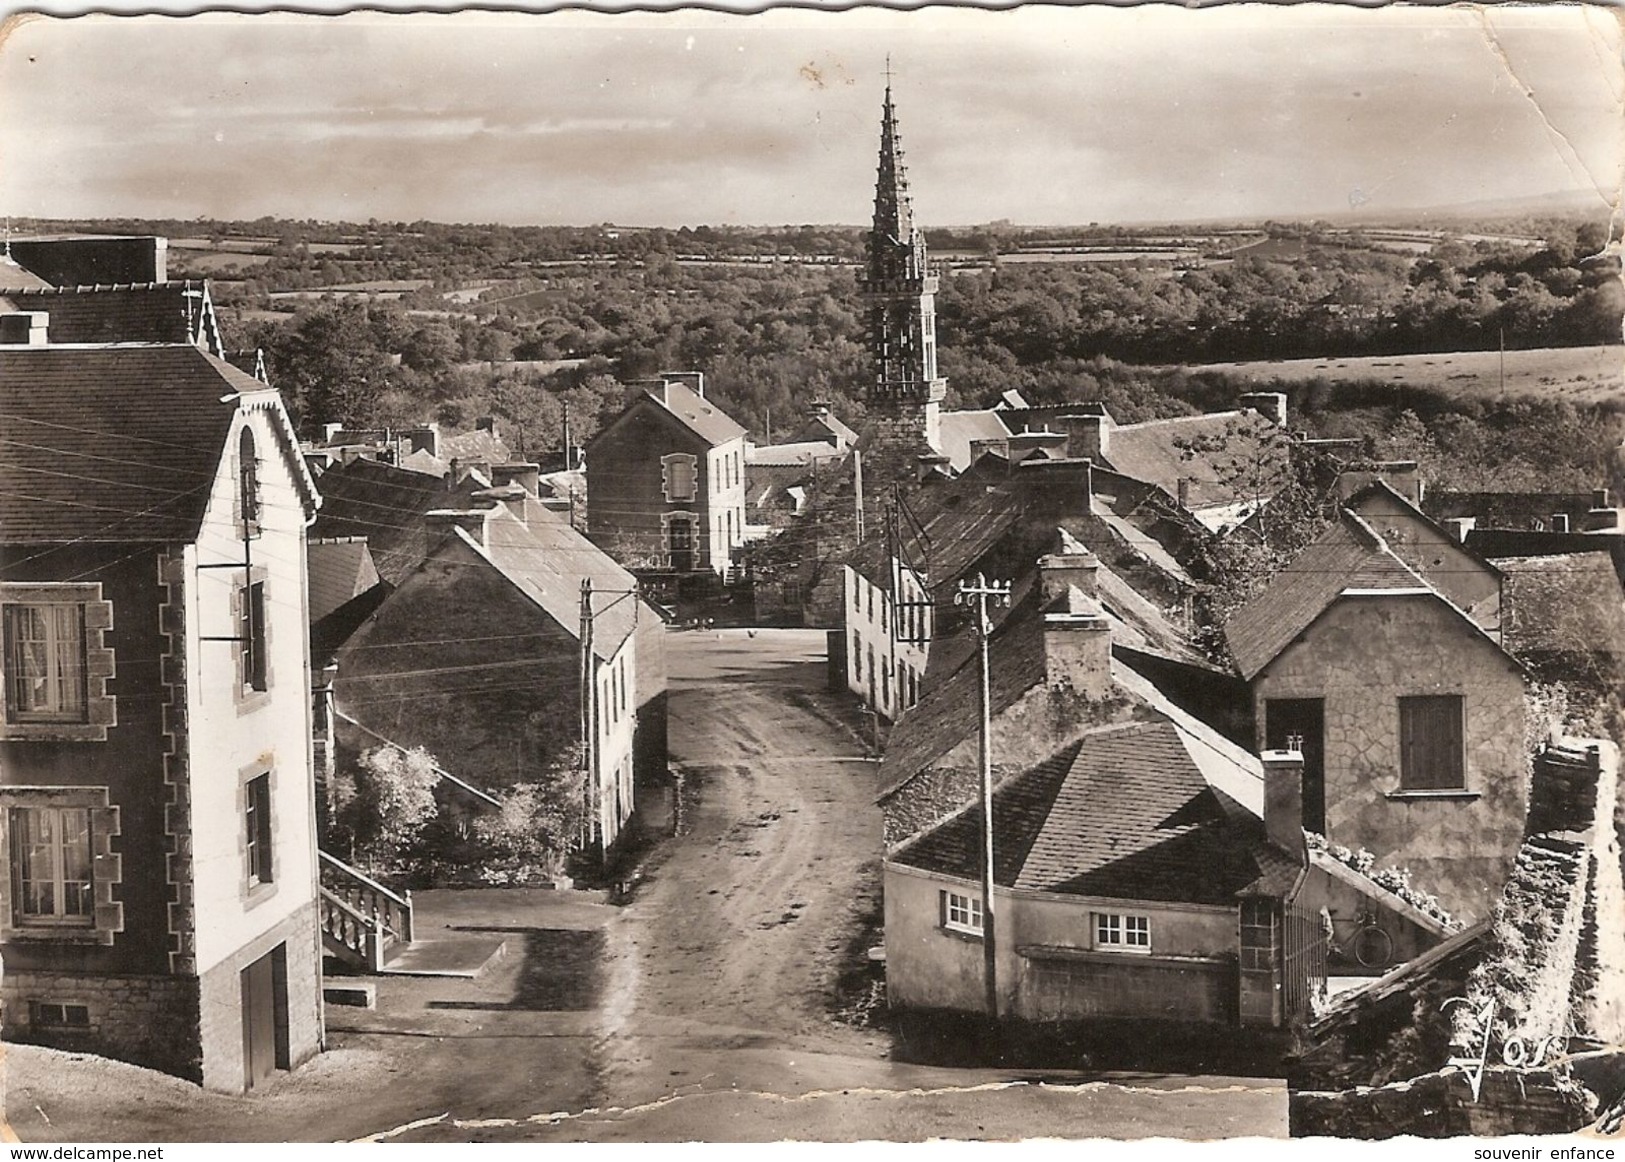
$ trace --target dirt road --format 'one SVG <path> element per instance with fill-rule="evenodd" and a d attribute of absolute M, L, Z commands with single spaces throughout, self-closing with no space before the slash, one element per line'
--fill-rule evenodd
<path fill-rule="evenodd" d="M 509 954 L 478 981 L 380 978 L 377 1011 L 329 1009 L 330 1050 L 253 1098 L 224 1097 L 129 1065 L 23 1046 L 9 1047 L 1 1069 L 6 1117 L 22 1141 L 84 1140 L 719 1141 L 1284 1135 L 1287 1096 L 1278 1082 L 1211 1077 L 1082 1075 L 933 1067 L 894 1061 L 887 1035 L 831 1020 L 828 1001 L 849 945 L 862 940 L 862 920 L 871 909 L 880 822 L 862 742 L 823 694 L 823 640 L 817 631 L 679 631 L 669 637 L 671 752 L 687 783 L 681 833 L 659 846 L 631 903 L 617 908 L 574 893 L 521 890 L 423 894 L 422 905 L 446 931 L 504 934 Z"/>

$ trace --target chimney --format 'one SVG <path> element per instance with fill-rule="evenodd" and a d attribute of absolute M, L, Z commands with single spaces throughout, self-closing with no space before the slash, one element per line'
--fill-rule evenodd
<path fill-rule="evenodd" d="M 336 438 L 338 433 L 343 430 L 343 424 L 331 422 L 322 425 L 322 438 L 324 443 L 330 443 Z"/>
<path fill-rule="evenodd" d="M 1444 519 L 1441 523 L 1450 536 L 1458 543 L 1464 543 L 1468 535 L 1476 526 L 1476 517 L 1453 517 Z"/>
<path fill-rule="evenodd" d="M 470 494 L 471 499 L 495 501 L 500 502 L 517 521 L 528 526 L 528 514 L 526 509 L 527 497 L 535 499 L 534 494 L 527 493 L 523 486 L 515 481 L 485 489 L 476 490 Z"/>
<path fill-rule="evenodd" d="M 1287 395 L 1283 392 L 1251 392 L 1242 394 L 1239 399 L 1239 403 L 1242 408 L 1254 411 L 1283 429 L 1287 427 Z"/>
<path fill-rule="evenodd" d="M 1080 414 L 1064 415 L 1058 418 L 1058 422 L 1068 436 L 1067 455 L 1072 458 L 1105 459 L 1109 457 L 1110 430 L 1114 425 L 1111 417 L 1103 411 L 1099 414 Z"/>
<path fill-rule="evenodd" d="M 0 314 L 0 345 L 37 347 L 48 345 L 49 312 L 41 311 L 23 311 Z"/>
<path fill-rule="evenodd" d="M 1570 532 L 1570 518 L 1568 513 L 1564 512 L 1553 513 L 1551 520 L 1551 531 L 1557 533 L 1566 533 Z"/>
<path fill-rule="evenodd" d="M 1267 750 L 1260 755 L 1264 776 L 1264 821 L 1267 838 L 1280 848 L 1298 858 L 1300 863 L 1306 862 L 1306 846 L 1303 829 L 1303 755 L 1297 750 Z"/>
<path fill-rule="evenodd" d="M 830 405 L 827 401 L 819 400 L 815 400 L 810 405 L 808 415 L 810 419 L 817 421 L 828 417 L 830 413 Z"/>
<path fill-rule="evenodd" d="M 412 453 L 423 451 L 438 459 L 440 450 L 440 432 L 438 423 L 431 423 L 408 431 L 403 435 Z"/>
<path fill-rule="evenodd" d="M 539 486 L 540 466 L 534 463 L 517 462 L 492 466 L 492 484 L 494 488 L 501 488 L 511 483 L 519 485 L 532 497 L 539 496 Z"/>
<path fill-rule="evenodd" d="M 427 512 L 424 517 L 429 528 L 448 536 L 454 528 L 463 528 L 482 548 L 487 544 L 486 532 L 488 521 L 497 510 L 493 508 L 475 509 L 438 509 Z"/>
<path fill-rule="evenodd" d="M 487 432 L 494 436 L 497 434 L 496 418 L 490 415 L 486 415 L 475 418 L 475 430 Z"/>
<path fill-rule="evenodd" d="M 1180 477 L 1177 481 L 1177 497 L 1178 505 L 1181 509 L 1190 510 L 1190 490 L 1191 482 L 1190 478 Z"/>
<path fill-rule="evenodd" d="M 1088 699 L 1100 699 L 1112 688 L 1110 623 L 1093 595 L 1097 559 L 1063 532 L 1060 539 L 1061 552 L 1050 554 L 1038 561 L 1043 614 L 1042 638 L 1046 684 L 1053 689 L 1067 688 Z"/>
<path fill-rule="evenodd" d="M 1055 551 L 1039 559 L 1038 565 L 1042 600 L 1046 608 L 1066 594 L 1069 588 L 1075 587 L 1086 597 L 1093 598 L 1097 596 L 1097 580 L 1098 558 L 1063 528 L 1057 528 Z"/>
<path fill-rule="evenodd" d="M 1599 509 L 1610 507 L 1610 496 L 1608 488 L 1604 487 L 1593 490 L 1592 499 L 1592 508 Z"/>
<path fill-rule="evenodd" d="M 700 398 L 705 398 L 704 379 L 703 371 L 660 371 L 659 377 L 668 383 L 679 383 L 688 387 Z"/>

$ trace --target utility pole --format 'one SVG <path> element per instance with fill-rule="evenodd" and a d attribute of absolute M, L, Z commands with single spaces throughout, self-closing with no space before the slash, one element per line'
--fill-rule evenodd
<path fill-rule="evenodd" d="M 566 399 L 563 403 L 563 441 L 564 467 L 566 471 L 572 471 L 575 466 L 573 462 L 573 447 L 571 434 L 568 403 Z"/>
<path fill-rule="evenodd" d="M 592 814 L 595 805 L 593 801 L 594 766 L 593 757 L 596 746 L 596 725 L 594 713 L 596 678 L 593 663 L 593 625 L 592 582 L 589 578 L 582 580 L 580 594 L 580 660 L 579 664 L 580 708 L 580 731 L 585 779 L 583 791 L 586 809 L 583 825 L 583 838 L 590 843 L 593 826 Z"/>
<path fill-rule="evenodd" d="M 989 600 L 1002 607 L 1011 604 L 1011 582 L 989 581 L 979 572 L 972 581 L 959 583 L 955 599 L 957 604 L 974 606 L 979 659 L 979 760 L 982 812 L 982 936 L 984 962 L 985 1008 L 992 1032 L 999 1016 L 997 987 L 994 876 L 993 786 L 990 746 L 990 671 L 988 641 L 992 626 L 988 616 Z"/>
<path fill-rule="evenodd" d="M 860 450 L 854 449 L 853 454 L 853 469 L 855 496 L 854 513 L 854 523 L 857 542 L 861 544 L 864 538 L 864 492 L 862 466 L 862 454 Z"/>

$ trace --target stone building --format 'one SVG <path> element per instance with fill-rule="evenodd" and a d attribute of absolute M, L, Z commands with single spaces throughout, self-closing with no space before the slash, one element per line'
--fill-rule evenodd
<path fill-rule="evenodd" d="M 706 397 L 701 373 L 668 373 L 599 431 L 587 447 L 587 532 L 592 541 L 624 567 L 640 575 L 665 574 L 676 578 L 699 573 L 725 576 L 745 535 L 745 430 Z"/>
<path fill-rule="evenodd" d="M 1113 639 L 1125 629 L 1100 603 L 1099 566 L 1090 554 L 1063 541 L 988 643 L 997 972 L 1000 1015 L 1036 1022 L 1135 1018 L 1214 1026 L 1287 1024 L 1308 1010 L 1310 960 L 1301 955 L 1321 934 L 1293 905 L 1308 866 L 1301 819 L 1301 756 L 1281 754 L 1262 762 L 1175 705 L 1115 653 Z M 895 732 L 880 769 L 887 854 L 883 867 L 888 1000 L 898 1008 L 983 1012 L 983 902 L 977 763 L 978 667 L 973 658 L 933 684 Z"/>
<path fill-rule="evenodd" d="M 1345 507 L 1337 521 L 1228 621 L 1224 632 L 1235 663 L 1251 690 L 1258 737 L 1269 747 L 1291 745 L 1305 755 L 1304 826 L 1336 844 L 1369 850 L 1379 863 L 1410 869 L 1417 887 L 1433 894 L 1459 919 L 1484 917 L 1516 854 L 1527 798 L 1524 668 L 1446 590 L 1404 559 L 1417 556 L 1418 542 L 1395 547 L 1377 527 L 1386 521 L 1402 533 L 1398 512 L 1370 520 Z M 1465 600 L 1461 586 L 1482 585 L 1471 571 L 1455 573 L 1423 547 L 1421 556 L 1439 561 L 1432 575 L 1451 579 L 1458 599 Z M 1485 588 L 1485 607 L 1498 610 L 1497 588 Z"/>
<path fill-rule="evenodd" d="M 47 331 L 39 345 L 0 347 L 0 407 L 14 441 L 0 460 L 0 607 L 4 630 L 0 716 L 0 953 L 5 1037 L 120 1058 L 174 1073 L 216 1090 L 238 1093 L 312 1057 L 323 1043 L 306 607 L 305 530 L 319 502 L 278 394 L 185 338 L 169 344 L 54 346 Z"/>

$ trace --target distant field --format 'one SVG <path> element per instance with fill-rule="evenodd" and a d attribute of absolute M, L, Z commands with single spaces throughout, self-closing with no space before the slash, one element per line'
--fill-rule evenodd
<path fill-rule="evenodd" d="M 200 251 L 186 250 L 181 253 L 171 252 L 170 263 L 178 269 L 209 275 L 229 267 L 246 268 L 270 262 L 270 256 L 266 254 L 231 251 Z"/>
<path fill-rule="evenodd" d="M 1501 392 L 1501 355 L 1494 350 L 1421 355 L 1219 363 L 1187 366 L 1188 371 L 1223 371 L 1245 382 L 1263 384 L 1273 379 L 1304 381 L 1320 378 L 1331 380 L 1380 380 L 1403 386 L 1440 388 L 1467 394 L 1494 397 Z M 1580 404 L 1625 400 L 1625 345 L 1510 350 L 1505 353 L 1505 391 L 1507 396 L 1565 399 Z"/>

